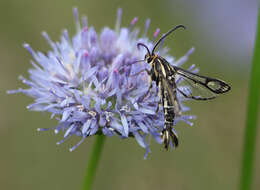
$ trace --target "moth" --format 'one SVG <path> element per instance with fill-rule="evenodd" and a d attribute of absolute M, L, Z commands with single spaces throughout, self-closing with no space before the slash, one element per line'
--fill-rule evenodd
<path fill-rule="evenodd" d="M 165 149 L 168 150 L 171 141 L 176 148 L 179 143 L 177 134 L 173 129 L 174 122 L 176 117 L 181 115 L 181 108 L 177 97 L 177 93 L 179 93 L 183 96 L 188 99 L 199 100 L 208 100 L 216 98 L 220 94 L 228 92 L 231 88 L 227 83 L 221 80 L 217 79 L 196 74 L 176 66 L 171 65 L 167 60 L 155 53 L 155 50 L 161 42 L 175 30 L 181 28 L 185 29 L 185 26 L 181 25 L 177 25 L 161 37 L 155 44 L 151 52 L 145 44 L 141 43 L 136 44 L 139 50 L 140 46 L 146 48 L 147 52 L 145 56 L 143 61 L 151 65 L 151 70 L 145 70 L 151 78 L 150 86 L 147 94 L 149 93 L 152 87 L 152 81 L 156 81 L 155 82 L 157 86 L 160 99 L 159 104 L 157 110 L 158 111 L 159 106 L 163 106 L 164 118 L 164 127 L 161 133 L 161 137 L 164 144 Z M 188 88 L 184 90 L 177 86 L 177 80 L 181 80 Z"/>

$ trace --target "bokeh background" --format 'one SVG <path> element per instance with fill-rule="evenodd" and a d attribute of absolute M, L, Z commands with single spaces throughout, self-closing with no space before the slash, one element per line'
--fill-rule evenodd
<path fill-rule="evenodd" d="M 100 163 L 93 189 L 119 190 L 146 189 L 155 190 L 159 189 L 198 190 L 234 190 L 238 188 L 243 141 L 248 85 L 256 24 L 257 10 L 257 0 L 221 0 L 217 1 L 191 0 L 171 0 L 166 1 L 136 0 L 97 0 L 93 1 L 73 0 L 44 0 L 0 0 L 0 7 L 0 144 L 0 189 L 17 190 L 21 189 L 32 190 L 58 189 L 68 190 L 81 188 L 86 166 L 94 138 L 90 138 L 71 154 L 68 149 L 79 140 L 76 137 L 59 146 L 54 144 L 63 137 L 49 132 L 38 133 L 36 129 L 40 127 L 50 127 L 55 125 L 56 121 L 49 119 L 49 115 L 35 112 L 29 112 L 25 107 L 33 100 L 23 95 L 7 95 L 6 90 L 15 89 L 24 85 L 16 78 L 20 75 L 28 76 L 27 71 L 31 66 L 29 62 L 31 58 L 29 54 L 21 45 L 25 42 L 29 43 L 35 50 L 46 51 L 50 48 L 40 34 L 45 29 L 54 41 L 58 41 L 62 29 L 67 28 L 72 36 L 75 31 L 72 7 L 77 6 L 81 14 L 87 15 L 89 19 L 89 24 L 94 26 L 98 32 L 105 26 L 114 27 L 117 7 L 123 8 L 123 25 L 127 26 L 134 16 L 139 17 L 138 24 L 142 29 L 146 18 L 152 18 L 149 36 L 158 26 L 164 33 L 173 26 L 179 24 L 184 24 L 189 29 L 184 32 L 179 32 L 169 38 L 165 44 L 170 48 L 170 52 L 173 56 L 180 57 L 193 45 L 196 49 L 186 65 L 195 64 L 200 67 L 200 73 L 206 75 L 223 79 L 231 84 L 232 89 L 229 93 L 209 102 L 192 102 L 188 104 L 192 109 L 190 113 L 198 116 L 192 128 L 182 123 L 177 126 L 180 138 L 180 145 L 178 149 L 166 152 L 161 145 L 152 142 L 152 151 L 147 160 L 143 159 L 144 151 L 133 139 L 127 140 L 121 140 L 116 137 L 107 139 Z M 256 156 L 255 174 L 254 189 L 260 189 L 260 153 L 258 149 Z M 260 144 L 258 139 L 258 148 Z"/>

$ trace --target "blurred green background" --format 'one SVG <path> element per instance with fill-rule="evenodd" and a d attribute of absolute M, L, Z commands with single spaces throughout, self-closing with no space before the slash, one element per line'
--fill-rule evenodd
<path fill-rule="evenodd" d="M 123 7 L 123 25 L 127 26 L 134 16 L 138 16 L 138 27 L 143 28 L 146 17 L 151 19 L 150 37 L 158 26 L 163 33 L 176 24 L 184 24 L 189 29 L 184 32 L 178 32 L 165 42 L 173 56 L 180 57 L 193 45 L 196 49 L 185 66 L 196 64 L 200 69 L 200 73 L 206 75 L 223 79 L 231 84 L 232 89 L 229 93 L 209 102 L 192 102 L 188 104 L 192 109 L 191 114 L 197 115 L 193 128 L 183 124 L 177 126 L 180 138 L 180 145 L 178 149 L 167 152 L 159 145 L 153 142 L 151 146 L 152 151 L 147 160 L 143 160 L 144 151 L 133 139 L 127 140 L 121 140 L 116 137 L 107 139 L 100 163 L 93 189 L 119 190 L 142 189 L 155 190 L 159 189 L 198 190 L 206 189 L 215 190 L 234 190 L 238 188 L 245 119 L 248 85 L 257 11 L 257 0 L 248 1 L 228 0 L 215 1 L 191 0 L 162 1 L 114 0 L 107 1 L 97 0 L 90 1 L 77 0 L 57 1 L 47 0 L 43 1 L 27 0 L 0 0 L 0 55 L 1 59 L 0 80 L 0 144 L 1 148 L 0 159 L 0 189 L 16 190 L 23 189 L 31 190 L 60 189 L 66 190 L 81 188 L 86 166 L 94 138 L 90 138 L 71 154 L 68 149 L 80 139 L 76 137 L 57 147 L 55 143 L 63 137 L 50 132 L 38 133 L 35 129 L 54 126 L 57 122 L 49 119 L 49 115 L 35 112 L 29 112 L 25 107 L 33 100 L 23 95 L 7 95 L 5 90 L 14 89 L 24 86 L 17 78 L 19 75 L 28 76 L 27 71 L 31 66 L 29 62 L 31 58 L 29 54 L 21 45 L 25 42 L 29 43 L 35 50 L 46 51 L 50 48 L 40 34 L 45 29 L 54 41 L 58 40 L 63 28 L 68 28 L 72 36 L 75 31 L 72 7 L 77 6 L 81 14 L 88 15 L 89 24 L 94 26 L 98 32 L 105 26 L 114 27 L 117 8 Z M 254 189 L 259 189 L 260 152 L 257 151 L 255 174 Z M 258 139 L 258 149 L 260 144 Z"/>

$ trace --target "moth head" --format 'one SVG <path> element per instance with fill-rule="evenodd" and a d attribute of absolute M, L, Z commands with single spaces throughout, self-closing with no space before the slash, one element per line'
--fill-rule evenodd
<path fill-rule="evenodd" d="M 146 63 L 148 63 L 148 64 L 152 62 L 153 58 L 153 56 L 148 53 L 146 54 L 144 60 L 145 58 Z"/>

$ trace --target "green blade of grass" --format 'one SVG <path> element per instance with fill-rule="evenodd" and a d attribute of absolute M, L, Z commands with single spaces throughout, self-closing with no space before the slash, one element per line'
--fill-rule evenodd
<path fill-rule="evenodd" d="M 260 15 L 259 10 L 258 15 L 257 26 L 255 46 L 252 65 L 251 70 L 251 74 L 249 87 L 248 102 L 247 114 L 244 141 L 244 146 L 242 163 L 241 172 L 240 186 L 240 190 L 251 190 L 252 188 L 253 177 L 254 167 L 255 150 L 257 134 L 258 119 L 257 121 L 259 103 L 260 85 Z M 259 9 L 260 11 L 260 4 Z"/>

